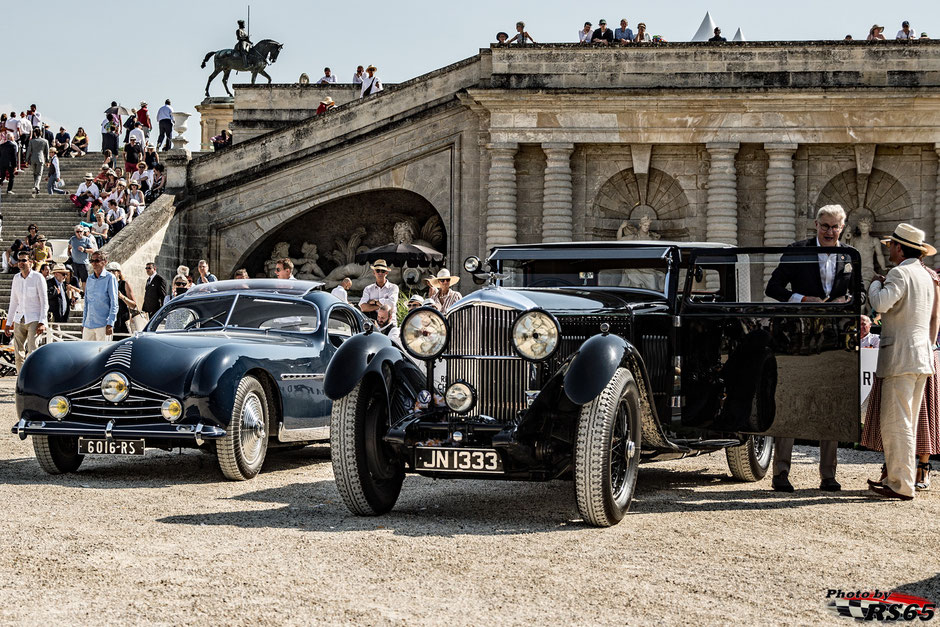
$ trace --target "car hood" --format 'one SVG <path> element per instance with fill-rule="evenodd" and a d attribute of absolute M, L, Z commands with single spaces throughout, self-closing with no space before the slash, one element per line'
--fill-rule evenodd
<path fill-rule="evenodd" d="M 566 314 L 588 314 L 619 311 L 644 303 L 666 303 L 665 298 L 643 293 L 632 292 L 625 290 L 609 290 L 566 288 L 507 288 L 493 287 L 479 290 L 461 299 L 450 311 L 454 311 L 465 306 L 482 305 L 489 305 L 505 307 L 520 310 L 539 308 L 555 313 Z"/>

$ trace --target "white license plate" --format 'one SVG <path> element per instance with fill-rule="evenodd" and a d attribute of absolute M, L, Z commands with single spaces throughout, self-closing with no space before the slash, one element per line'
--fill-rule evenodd
<path fill-rule="evenodd" d="M 415 469 L 452 472 L 483 473 L 503 473 L 503 468 L 502 462 L 497 452 L 492 449 L 478 449 L 419 447 L 415 449 Z"/>
<path fill-rule="evenodd" d="M 79 438 L 78 443 L 78 453 L 88 455 L 144 455 L 145 443 L 144 439 L 126 440 L 117 440 L 95 439 Z"/>

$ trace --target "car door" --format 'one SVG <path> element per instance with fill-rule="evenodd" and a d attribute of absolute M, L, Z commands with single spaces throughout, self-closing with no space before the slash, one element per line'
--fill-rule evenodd
<path fill-rule="evenodd" d="M 858 441 L 860 434 L 860 361 L 858 324 L 864 297 L 858 270 L 861 266 L 857 251 L 842 247 L 834 249 L 834 267 L 827 270 L 831 294 L 825 302 L 779 302 L 764 295 L 771 277 L 796 277 L 795 268 L 814 281 L 819 270 L 819 248 L 719 248 L 692 251 L 679 306 L 682 408 L 681 425 L 719 432 L 751 433 L 818 440 Z M 778 289 L 768 290 L 779 297 L 783 293 Z M 795 292 L 799 286 L 788 285 Z"/>

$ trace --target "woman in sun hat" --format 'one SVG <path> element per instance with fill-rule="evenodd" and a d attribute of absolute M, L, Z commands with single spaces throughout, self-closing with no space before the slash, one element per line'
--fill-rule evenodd
<path fill-rule="evenodd" d="M 884 26 L 874 24 L 871 28 L 869 33 L 867 37 L 867 41 L 880 40 L 885 40 L 886 38 L 883 34 Z"/>
<path fill-rule="evenodd" d="M 459 277 L 451 275 L 445 267 L 439 271 L 436 276 L 427 280 L 430 287 L 429 294 L 430 298 L 434 301 L 435 305 L 442 313 L 446 313 L 456 302 L 462 298 L 462 294 L 452 288 L 460 281 Z"/>
<path fill-rule="evenodd" d="M 335 102 L 330 96 L 326 96 L 320 103 L 316 111 L 316 115 L 319 115 L 331 109 L 335 106 Z"/>

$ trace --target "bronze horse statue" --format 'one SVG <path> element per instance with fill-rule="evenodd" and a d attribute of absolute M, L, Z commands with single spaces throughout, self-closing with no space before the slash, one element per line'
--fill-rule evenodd
<path fill-rule="evenodd" d="M 206 97 L 209 97 L 209 87 L 213 79 L 220 73 L 224 73 L 222 81 L 228 95 L 232 96 L 227 83 L 231 70 L 252 72 L 251 83 L 255 83 L 257 75 L 261 74 L 271 83 L 272 79 L 264 70 L 265 66 L 275 63 L 284 44 L 270 39 L 263 39 L 253 46 L 247 55 L 247 61 L 243 53 L 230 49 L 224 49 L 207 53 L 200 67 L 205 68 L 210 58 L 214 56 L 214 70 L 207 81 L 206 90 Z"/>

